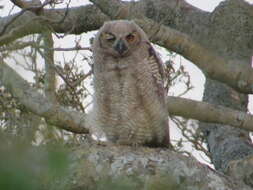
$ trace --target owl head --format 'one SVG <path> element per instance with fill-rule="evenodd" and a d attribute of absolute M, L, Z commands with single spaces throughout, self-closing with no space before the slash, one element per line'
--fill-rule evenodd
<path fill-rule="evenodd" d="M 147 42 L 148 40 L 147 36 L 146 35 L 142 29 L 136 24 L 132 21 L 122 20 L 115 20 L 117 21 L 113 21 L 105 22 L 103 26 L 101 27 L 94 40 L 93 47 L 94 51 L 100 51 L 98 52 L 108 54 L 114 57 L 124 57 L 128 56 L 139 47 L 140 43 Z"/>

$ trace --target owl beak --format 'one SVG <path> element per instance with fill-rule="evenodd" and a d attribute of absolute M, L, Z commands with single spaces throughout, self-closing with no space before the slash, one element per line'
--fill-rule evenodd
<path fill-rule="evenodd" d="M 116 45 L 115 43 L 114 48 L 120 55 L 123 55 L 128 49 L 125 43 L 122 39 L 118 39 L 120 40 L 116 41 Z"/>

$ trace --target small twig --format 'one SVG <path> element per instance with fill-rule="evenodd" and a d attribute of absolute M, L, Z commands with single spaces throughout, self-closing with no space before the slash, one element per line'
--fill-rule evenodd
<path fill-rule="evenodd" d="M 62 20 L 61 18 L 58 22 L 55 23 L 61 23 L 65 20 L 67 16 L 69 11 L 69 7 L 71 0 L 69 0 L 67 4 L 66 10 L 63 17 L 62 16 Z"/>
<path fill-rule="evenodd" d="M 73 83 L 70 83 L 66 78 L 62 72 L 61 69 L 62 71 L 61 67 L 57 66 L 54 66 L 54 68 L 56 72 L 68 86 L 72 89 L 73 89 L 77 86 L 84 80 L 93 73 L 91 72 L 93 71 L 90 71 L 86 74 L 84 75 L 79 79 Z"/>
<path fill-rule="evenodd" d="M 91 70 L 86 74 L 84 75 L 79 79 L 73 83 L 73 86 L 76 87 L 77 86 L 88 77 L 92 74 L 92 70 Z"/>
<path fill-rule="evenodd" d="M 54 48 L 54 51 L 73 51 L 84 50 L 91 51 L 93 50 L 89 47 L 88 47 L 74 46 L 76 47 L 68 48 Z"/>
<path fill-rule="evenodd" d="M 74 89 L 74 86 L 70 83 L 69 82 L 65 77 L 61 70 L 63 69 L 59 66 L 54 66 L 54 68 L 56 72 L 68 86 L 72 89 Z"/>
<path fill-rule="evenodd" d="M 51 48 L 44 46 L 39 45 L 35 42 L 17 42 L 14 44 L 12 44 L 8 46 L 4 46 L 0 47 L 0 52 L 7 51 L 15 51 L 21 49 L 23 49 L 30 46 L 31 47 L 38 49 L 46 49 L 56 51 L 78 51 L 80 50 L 91 51 L 93 50 L 89 47 L 81 47 L 80 45 L 74 46 L 76 47 L 64 48 L 59 48 L 61 47 L 55 48 Z"/>

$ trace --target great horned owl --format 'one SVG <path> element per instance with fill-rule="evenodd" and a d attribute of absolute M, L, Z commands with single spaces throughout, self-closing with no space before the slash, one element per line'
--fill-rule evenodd
<path fill-rule="evenodd" d="M 168 115 L 165 103 L 165 92 L 163 84 L 163 66 L 160 60 L 143 30 L 138 25 L 131 21 L 123 20 L 107 22 L 103 25 L 95 37 L 93 44 L 94 72 L 94 89 L 95 89 L 93 110 L 91 112 L 91 125 L 101 128 L 109 141 L 119 144 L 130 145 L 167 146 L 169 145 Z"/>

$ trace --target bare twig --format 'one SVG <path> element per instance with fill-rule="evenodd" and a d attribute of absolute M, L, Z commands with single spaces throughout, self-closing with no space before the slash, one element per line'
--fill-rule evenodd
<path fill-rule="evenodd" d="M 73 46 L 75 47 L 63 48 L 59 47 L 53 48 L 47 47 L 43 45 L 38 45 L 38 43 L 32 41 L 26 42 L 18 41 L 14 43 L 9 45 L 3 46 L 0 47 L 0 52 L 7 51 L 15 51 L 21 49 L 23 49 L 27 47 L 32 47 L 38 49 L 45 49 L 53 51 L 78 51 L 82 50 L 87 51 L 91 51 L 93 50 L 89 47 L 83 47 L 79 45 Z"/>
<path fill-rule="evenodd" d="M 175 117 L 171 117 L 171 119 L 176 125 L 179 128 L 182 135 L 186 140 L 187 144 L 188 143 L 190 142 L 196 150 L 198 150 L 202 152 L 208 157 L 210 158 L 211 156 L 210 152 L 204 147 L 204 144 L 202 136 L 204 136 L 200 133 L 197 132 L 199 131 L 195 129 L 192 124 L 190 124 L 188 123 L 193 121 L 191 120 L 186 120 L 182 118 Z M 189 152 L 190 154 L 192 153 L 190 152 Z"/>
<path fill-rule="evenodd" d="M 79 112 L 67 109 L 57 104 L 52 103 L 49 99 L 41 94 L 33 88 L 20 76 L 11 68 L 5 63 L 1 59 L 0 66 L 0 80 L 2 85 L 4 85 L 13 96 L 18 99 L 21 104 L 28 110 L 35 114 L 45 118 L 47 122 L 51 124 L 59 127 L 66 130 L 71 131 L 75 133 L 89 133 L 90 128 L 87 124 L 87 119 L 85 115 Z"/>
<path fill-rule="evenodd" d="M 54 48 L 54 51 L 77 51 L 82 50 L 91 51 L 93 50 L 89 47 L 88 47 L 74 46 L 76 47 L 66 48 Z"/>

